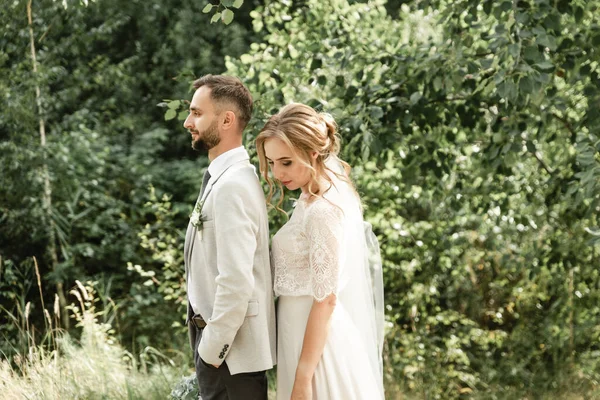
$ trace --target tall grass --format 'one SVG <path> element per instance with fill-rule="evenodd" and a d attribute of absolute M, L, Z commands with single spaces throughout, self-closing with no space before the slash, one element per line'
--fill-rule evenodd
<path fill-rule="evenodd" d="M 3 399 L 166 399 L 175 385 L 183 374 L 188 374 L 190 370 L 184 370 L 187 363 L 176 363 L 152 348 L 146 348 L 137 358 L 124 349 L 116 340 L 111 326 L 97 321 L 102 312 L 95 309 L 96 300 L 92 285 L 85 286 L 77 281 L 77 287 L 70 292 L 79 300 L 79 305 L 73 304 L 68 308 L 81 330 L 81 337 L 77 340 L 59 329 L 60 323 L 59 307 L 55 306 L 52 314 L 44 307 L 45 334 L 40 344 L 36 344 L 33 327 L 29 324 L 31 304 L 27 303 L 22 316 L 8 315 L 13 321 L 25 327 L 21 332 L 26 336 L 27 350 L 16 355 L 10 360 L 5 358 L 0 361 L 0 392 Z"/>
<path fill-rule="evenodd" d="M 0 398 L 4 400 L 20 399 L 158 399 L 191 400 L 197 398 L 197 389 L 193 369 L 188 367 L 190 354 L 177 355 L 175 361 L 149 346 L 136 356 L 127 351 L 120 345 L 110 324 L 99 321 L 112 319 L 104 317 L 107 310 L 95 304 L 101 304 L 101 300 L 97 298 L 93 283 L 83 284 L 77 281 L 77 285 L 71 292 L 78 302 L 68 307 L 69 316 L 61 316 L 57 296 L 49 311 L 43 301 L 40 279 L 36 264 L 37 282 L 40 294 L 44 328 L 39 330 L 34 327 L 31 316 L 33 308 L 30 302 L 16 307 L 16 315 L 5 309 L 0 310 L 12 321 L 20 336 L 16 342 L 19 347 L 14 356 L 0 358 Z M 595 370 L 573 369 L 566 366 L 560 380 L 554 383 L 553 388 L 542 393 L 531 388 L 526 381 L 521 387 L 494 382 L 487 386 L 464 390 L 459 393 L 444 393 L 438 379 L 449 373 L 439 366 L 430 366 L 428 381 L 407 381 L 403 375 L 405 371 L 395 370 L 390 361 L 390 353 L 385 353 L 385 374 L 386 400 L 401 400 L 459 398 L 500 400 L 527 399 L 553 399 L 576 400 L 600 398 L 600 387 Z M 61 330 L 61 318 L 70 317 L 74 319 L 81 335 L 75 338 Z M 275 399 L 275 371 L 269 371 L 269 400 Z M 594 366 L 599 353 L 591 352 L 589 356 Z"/>

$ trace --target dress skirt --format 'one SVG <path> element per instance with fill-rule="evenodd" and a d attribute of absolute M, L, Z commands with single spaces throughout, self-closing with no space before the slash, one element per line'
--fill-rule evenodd
<path fill-rule="evenodd" d="M 338 302 L 332 315 L 329 332 L 321 359 L 317 366 L 313 379 L 313 400 L 378 400 L 384 398 L 380 384 L 377 380 L 368 359 L 366 349 L 360 339 L 357 329 L 349 315 L 342 305 Z M 291 396 L 296 370 L 302 349 L 305 331 L 309 315 L 313 302 L 313 296 L 280 296 L 278 302 L 277 316 L 278 326 L 277 400 L 289 400 Z"/>

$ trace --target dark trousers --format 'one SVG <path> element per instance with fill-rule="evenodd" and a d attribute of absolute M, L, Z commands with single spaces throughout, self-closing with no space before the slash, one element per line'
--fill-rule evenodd
<path fill-rule="evenodd" d="M 226 361 L 222 363 L 220 367 L 216 368 L 206 363 L 199 357 L 198 348 L 202 335 L 202 329 L 197 329 L 190 321 L 190 335 L 195 337 L 190 337 L 192 343 L 194 343 L 194 357 L 196 374 L 198 382 L 200 397 L 201 400 L 267 400 L 268 394 L 268 387 L 266 375 L 266 371 L 243 373 L 231 375 L 228 367 Z"/>

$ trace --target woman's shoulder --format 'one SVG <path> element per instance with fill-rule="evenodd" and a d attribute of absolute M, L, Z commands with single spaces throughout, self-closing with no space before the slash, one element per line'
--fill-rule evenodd
<path fill-rule="evenodd" d="M 343 217 L 343 212 L 340 206 L 339 206 L 330 198 L 318 196 L 311 199 L 300 200 L 304 202 L 304 215 L 305 221 L 309 223 L 313 222 L 325 222 L 335 220 L 341 220 Z"/>

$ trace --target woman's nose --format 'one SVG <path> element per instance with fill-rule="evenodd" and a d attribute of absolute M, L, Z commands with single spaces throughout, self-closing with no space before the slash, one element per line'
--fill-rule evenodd
<path fill-rule="evenodd" d="M 282 175 L 277 167 L 273 167 L 273 175 L 275 178 L 276 179 L 280 181 L 282 180 Z"/>

